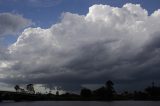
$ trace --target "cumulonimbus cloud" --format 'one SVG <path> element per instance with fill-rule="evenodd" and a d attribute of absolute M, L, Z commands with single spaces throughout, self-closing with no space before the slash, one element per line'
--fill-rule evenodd
<path fill-rule="evenodd" d="M 112 7 L 108 5 L 94 5 L 89 8 L 89 12 L 85 15 L 81 15 L 70 13 L 63 13 L 61 22 L 53 25 L 49 29 L 35 28 L 28 28 L 24 30 L 15 43 L 11 45 L 8 49 L 8 58 L 3 64 L 0 64 L 1 77 L 1 81 L 8 83 L 34 83 L 57 84 L 67 87 L 75 87 L 79 86 L 83 84 L 96 83 L 104 83 L 108 79 L 112 79 L 116 81 L 132 81 L 143 80 L 141 81 L 159 80 L 159 77 L 156 76 L 160 74 L 159 70 L 160 68 L 159 66 L 160 60 L 159 56 L 160 52 L 160 30 L 160 10 L 155 11 L 150 16 L 147 11 L 140 6 L 141 5 L 129 3 L 120 8 L 116 7 Z"/>

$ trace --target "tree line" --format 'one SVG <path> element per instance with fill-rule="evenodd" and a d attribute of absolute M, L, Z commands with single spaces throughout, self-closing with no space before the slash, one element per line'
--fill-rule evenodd
<path fill-rule="evenodd" d="M 67 92 L 63 94 L 59 94 L 58 90 L 56 93 L 56 94 L 49 92 L 46 94 L 36 93 L 34 88 L 34 84 L 27 84 L 25 89 L 21 88 L 19 85 L 15 85 L 15 87 L 14 87 L 16 92 L 14 92 L 0 91 L 0 99 L 1 101 L 6 100 L 25 101 L 28 100 L 73 100 L 71 101 L 77 100 L 81 100 L 86 101 L 84 100 L 91 101 L 97 100 L 100 101 L 105 101 L 122 100 L 160 100 L 160 87 L 156 86 L 155 87 L 154 81 L 151 86 L 146 87 L 143 91 L 137 91 L 131 92 L 125 91 L 120 93 L 115 91 L 114 87 L 114 83 L 110 80 L 107 80 L 105 84 L 97 89 L 93 90 L 92 90 L 88 88 L 82 88 L 79 94 L 78 94 Z"/>

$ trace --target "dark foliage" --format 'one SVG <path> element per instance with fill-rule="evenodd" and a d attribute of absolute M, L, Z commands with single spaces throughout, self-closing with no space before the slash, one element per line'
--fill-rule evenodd
<path fill-rule="evenodd" d="M 92 96 L 92 91 L 89 89 L 85 88 L 84 87 L 81 91 L 80 95 L 85 98 L 87 98 Z"/>
<path fill-rule="evenodd" d="M 33 84 L 28 84 L 26 87 L 27 91 L 23 91 L 25 90 L 19 87 L 21 86 L 17 85 L 14 87 L 16 91 L 17 92 L 1 91 L 0 92 L 0 102 L 4 100 L 24 101 L 37 101 L 42 100 L 40 101 L 47 100 L 60 100 L 75 101 L 80 100 L 85 101 L 83 100 L 98 101 L 103 101 L 120 100 L 160 100 L 160 87 L 154 85 L 154 83 L 152 83 L 152 86 L 150 86 L 144 89 L 144 91 L 135 91 L 132 93 L 133 92 L 124 91 L 124 92 L 120 94 L 121 93 L 116 93 L 113 86 L 115 84 L 110 80 L 108 80 L 105 84 L 105 86 L 103 86 L 93 91 L 87 88 L 82 88 L 80 94 L 80 95 L 72 93 L 69 93 L 61 94 L 61 96 L 57 90 L 56 94 L 52 94 L 51 92 L 47 94 L 45 94 L 35 93 Z"/>

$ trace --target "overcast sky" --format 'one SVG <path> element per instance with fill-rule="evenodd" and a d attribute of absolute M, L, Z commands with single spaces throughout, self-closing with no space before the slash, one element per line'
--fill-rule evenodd
<path fill-rule="evenodd" d="M 98 85 L 102 85 L 109 79 L 114 81 L 117 88 L 134 89 L 142 88 L 150 84 L 154 80 L 158 86 L 160 82 L 160 12 L 160 1 L 138 0 L 58 0 L 0 0 L 0 90 L 12 90 L 15 84 L 26 84 L 30 83 L 37 84 L 45 84 L 46 87 L 53 88 L 55 86 L 59 86 L 66 90 L 73 91 L 85 86 L 85 87 L 94 88 Z"/>

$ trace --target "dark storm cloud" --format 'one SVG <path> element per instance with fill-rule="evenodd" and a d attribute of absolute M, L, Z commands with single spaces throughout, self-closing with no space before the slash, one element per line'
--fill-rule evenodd
<path fill-rule="evenodd" d="M 138 66 L 136 70 L 140 70 L 138 71 L 134 74 L 132 75 L 137 81 L 140 80 L 148 80 L 152 81 L 156 80 L 160 80 L 159 76 L 160 74 L 160 64 L 159 66 L 160 62 L 160 42 L 159 44 L 160 40 L 160 32 L 157 32 L 151 35 L 154 37 L 148 42 L 148 44 L 143 47 L 143 51 L 141 53 L 137 54 L 137 56 L 133 58 L 133 60 L 137 65 Z"/>

